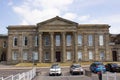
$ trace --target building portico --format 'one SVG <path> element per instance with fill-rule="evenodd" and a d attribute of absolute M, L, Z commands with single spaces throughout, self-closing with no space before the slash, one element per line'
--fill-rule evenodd
<path fill-rule="evenodd" d="M 111 61 L 112 59 L 111 51 L 108 42 L 109 44 L 109 25 L 105 24 L 82 24 L 82 25 L 72 21 L 71 21 L 57 16 L 53 18 L 39 23 L 36 25 L 24 25 L 8 26 L 8 50 L 8 56 L 10 56 L 6 59 L 11 62 L 29 62 L 33 60 L 37 61 L 38 62 L 70 62 L 89 61 L 103 61 L 101 60 L 107 61 Z"/>

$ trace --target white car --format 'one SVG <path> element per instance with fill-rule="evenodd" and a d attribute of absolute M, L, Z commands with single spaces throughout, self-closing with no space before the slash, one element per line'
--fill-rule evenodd
<path fill-rule="evenodd" d="M 49 76 L 56 75 L 61 75 L 62 74 L 60 66 L 57 64 L 53 64 L 50 69 L 49 74 Z"/>

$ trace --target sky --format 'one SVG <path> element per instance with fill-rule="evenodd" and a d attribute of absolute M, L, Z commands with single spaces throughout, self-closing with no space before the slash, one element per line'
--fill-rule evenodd
<path fill-rule="evenodd" d="M 120 0 L 0 0 L 0 34 L 8 34 L 7 27 L 10 25 L 35 25 L 38 23 L 54 17 L 57 16 L 59 16 L 66 19 L 76 22 L 80 24 L 107 24 L 111 26 L 110 29 L 110 33 L 113 34 L 120 34 Z"/>

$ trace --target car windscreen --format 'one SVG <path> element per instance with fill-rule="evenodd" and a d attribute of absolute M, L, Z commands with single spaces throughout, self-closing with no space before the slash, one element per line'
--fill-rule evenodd
<path fill-rule="evenodd" d="M 80 68 L 80 65 L 75 65 L 72 67 L 76 68 Z"/>
<path fill-rule="evenodd" d="M 118 67 L 118 65 L 116 64 L 111 64 L 112 67 Z"/>
<path fill-rule="evenodd" d="M 57 69 L 61 67 L 58 66 L 53 66 L 50 68 Z"/>
<path fill-rule="evenodd" d="M 103 63 L 96 63 L 96 65 L 103 65 Z"/>
<path fill-rule="evenodd" d="M 103 63 L 97 63 L 96 66 L 103 66 L 104 67 Z"/>

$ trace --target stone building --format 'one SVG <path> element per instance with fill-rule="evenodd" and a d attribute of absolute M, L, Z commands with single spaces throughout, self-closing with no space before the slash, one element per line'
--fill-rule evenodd
<path fill-rule="evenodd" d="M 37 25 L 12 25 L 7 27 L 8 31 L 8 39 L 7 58 L 7 62 L 30 62 L 34 60 L 38 62 L 70 62 L 89 61 L 111 61 L 113 60 L 112 57 L 111 47 L 109 45 L 110 40 L 109 37 L 109 30 L 110 26 L 106 24 L 79 24 L 75 22 L 61 18 L 57 16 L 53 18 L 39 23 L 37 23 Z"/>
<path fill-rule="evenodd" d="M 113 61 L 120 61 L 120 34 L 111 34 L 110 37 L 110 44 L 111 42 L 110 46 L 112 51 Z"/>
<path fill-rule="evenodd" d="M 6 61 L 6 60 L 7 54 L 6 56 L 7 52 L 7 43 L 8 37 L 9 36 L 5 35 L 0 34 L 0 61 Z"/>

